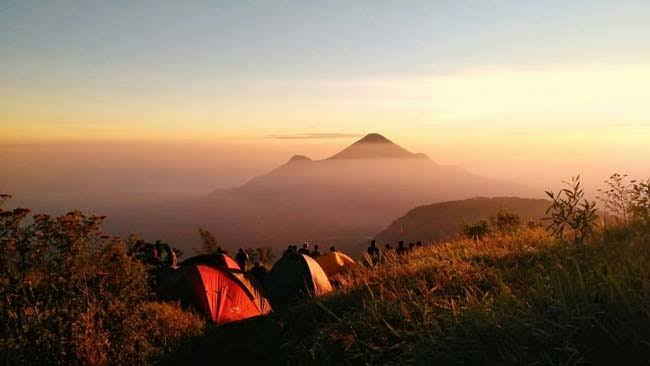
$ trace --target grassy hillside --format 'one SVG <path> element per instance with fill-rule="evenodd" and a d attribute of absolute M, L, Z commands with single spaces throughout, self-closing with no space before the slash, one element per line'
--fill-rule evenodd
<path fill-rule="evenodd" d="M 271 317 L 212 330 L 173 356 L 170 360 L 190 362 L 225 353 L 238 354 L 246 361 L 334 365 L 357 364 L 447 364 L 553 364 L 557 365 L 602 364 L 646 364 L 650 356 L 650 239 L 647 229 L 622 227 L 597 233 L 590 242 L 577 247 L 555 239 L 541 229 L 524 229 L 512 235 L 493 235 L 480 241 L 462 240 L 416 250 L 405 257 L 389 259 L 383 264 L 374 268 L 360 267 L 348 275 L 347 284 L 333 295 L 316 300 L 307 300 L 275 313 Z"/>
<path fill-rule="evenodd" d="M 391 223 L 387 228 L 375 237 L 381 242 L 395 243 L 400 240 L 407 241 L 421 240 L 426 241 L 436 241 L 450 238 L 460 232 L 461 224 L 489 218 L 501 210 L 517 213 L 524 222 L 531 221 L 538 221 L 545 216 L 545 211 L 550 204 L 549 200 L 511 197 L 476 197 L 470 199 L 444 202 L 421 206 L 410 210 L 407 214 Z"/>

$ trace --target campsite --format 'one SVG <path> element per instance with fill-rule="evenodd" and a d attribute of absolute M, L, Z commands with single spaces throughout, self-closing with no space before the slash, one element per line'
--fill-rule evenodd
<path fill-rule="evenodd" d="M 172 1 L 168 0 L 0 0 L 0 366 L 173 366 L 177 365 L 330 366 L 650 366 L 650 0 L 494 1 L 456 0 L 246 0 Z"/>

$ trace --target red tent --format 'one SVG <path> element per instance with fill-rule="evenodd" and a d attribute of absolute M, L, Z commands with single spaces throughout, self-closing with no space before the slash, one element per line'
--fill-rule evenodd
<path fill-rule="evenodd" d="M 209 317 L 218 325 L 263 315 L 267 314 L 271 311 L 271 307 L 256 285 L 240 273 L 234 273 L 223 268 L 204 265 L 193 265 L 182 268 L 186 283 L 184 287 L 186 291 L 184 298 L 201 313 Z"/>

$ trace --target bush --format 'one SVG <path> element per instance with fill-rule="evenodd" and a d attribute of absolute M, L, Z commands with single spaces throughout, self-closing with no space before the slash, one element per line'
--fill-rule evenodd
<path fill-rule="evenodd" d="M 462 224 L 461 229 L 463 234 L 467 237 L 471 239 L 475 239 L 477 240 L 482 238 L 490 234 L 490 222 L 486 219 L 482 219 L 478 221 L 473 223 L 466 223 Z"/>
<path fill-rule="evenodd" d="M 185 342 L 182 341 L 202 334 L 205 326 L 203 319 L 197 314 L 183 310 L 175 304 L 155 302 L 141 302 L 126 318 L 123 324 L 123 336 L 118 339 L 119 343 L 114 346 L 119 351 L 111 363 L 128 365 L 145 364 L 154 359 L 160 358 L 170 352 L 174 351 Z"/>
<path fill-rule="evenodd" d="M 627 175 L 615 173 L 609 179 L 605 181 L 607 188 L 597 190 L 601 193 L 598 198 L 602 203 L 605 209 L 606 214 L 615 218 L 618 223 L 630 223 L 647 228 L 650 226 L 650 180 L 646 179 L 641 181 L 627 179 Z"/>
<path fill-rule="evenodd" d="M 494 219 L 494 224 L 498 231 L 505 233 L 510 233 L 516 230 L 521 227 L 521 219 L 518 214 L 505 210 L 500 210 Z"/>
<path fill-rule="evenodd" d="M 472 223 L 465 223 L 461 224 L 461 231 L 464 236 L 468 238 L 477 240 L 496 233 L 509 234 L 513 233 L 522 227 L 521 223 L 521 219 L 519 215 L 513 212 L 505 210 L 499 210 L 495 216 L 488 219 L 481 219 Z"/>
<path fill-rule="evenodd" d="M 544 218 L 552 222 L 548 228 L 559 240 L 564 240 L 565 233 L 573 234 L 573 244 L 581 244 L 592 234 L 598 218 L 596 204 L 584 198 L 584 191 L 581 186 L 580 176 L 572 178 L 572 182 L 563 182 L 568 186 L 556 194 L 551 191 L 546 191 L 546 194 L 551 198 L 552 202 L 551 206 L 547 209 L 546 214 L 551 216 Z"/>
<path fill-rule="evenodd" d="M 147 321 L 148 311 L 159 309 L 149 303 L 150 294 L 145 267 L 128 255 L 124 241 L 120 238 L 104 235 L 100 228 L 103 217 L 85 215 L 77 210 L 55 218 L 43 214 L 33 215 L 31 222 L 25 223 L 30 210 L 19 208 L 5 211 L 1 205 L 10 197 L 4 194 L 0 198 L 0 360 L 7 364 L 83 364 L 87 365 L 130 364 L 147 358 L 158 347 L 167 347 L 180 340 L 183 334 L 196 331 L 197 323 L 186 319 L 177 312 L 175 319 L 180 319 L 179 328 L 173 328 L 160 322 Z"/>

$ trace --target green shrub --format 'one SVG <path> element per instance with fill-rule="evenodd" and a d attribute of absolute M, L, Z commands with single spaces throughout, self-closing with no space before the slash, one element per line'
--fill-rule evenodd
<path fill-rule="evenodd" d="M 150 294 L 145 267 L 128 255 L 124 241 L 120 238 L 104 235 L 100 228 L 103 217 L 85 215 L 77 210 L 55 218 L 42 214 L 35 215 L 28 221 L 29 210 L 20 208 L 11 210 L 2 209 L 2 203 L 10 197 L 4 194 L 0 200 L 0 360 L 5 364 L 81 364 L 88 365 L 133 364 L 145 359 L 158 348 L 165 348 L 180 340 L 183 334 L 195 332 L 199 326 L 198 321 L 191 320 L 193 315 L 181 315 L 180 310 L 175 313 L 180 322 L 177 328 L 146 318 L 158 315 L 147 313 L 156 309 L 174 312 L 165 308 L 157 308 L 149 303 Z"/>

